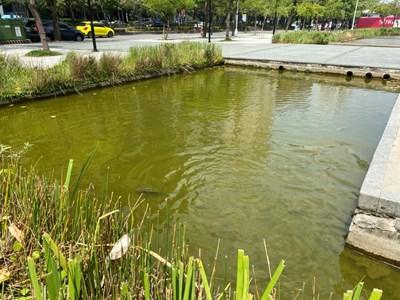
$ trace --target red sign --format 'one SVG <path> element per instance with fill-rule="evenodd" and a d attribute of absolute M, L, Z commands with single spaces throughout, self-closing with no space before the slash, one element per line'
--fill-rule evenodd
<path fill-rule="evenodd" d="M 357 28 L 370 28 L 389 27 L 393 27 L 395 23 L 395 18 L 394 16 L 389 16 L 382 19 L 381 17 L 363 17 L 359 18 L 355 26 Z M 396 18 L 396 20 L 400 20 L 400 16 Z"/>

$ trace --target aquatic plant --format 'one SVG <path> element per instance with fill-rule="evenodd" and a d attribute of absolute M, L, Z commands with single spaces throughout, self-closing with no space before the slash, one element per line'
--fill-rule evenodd
<path fill-rule="evenodd" d="M 128 53 L 105 53 L 98 57 L 69 52 L 61 63 L 51 67 L 35 67 L 22 65 L 17 57 L 0 55 L 0 83 L 2 87 L 0 91 L 0 101 L 9 100 L 20 97 L 30 97 L 40 94 L 56 92 L 64 92 L 69 89 L 73 91 L 86 87 L 94 87 L 98 84 L 113 84 L 136 79 L 141 76 L 157 76 L 185 71 L 189 69 L 212 66 L 222 63 L 222 50 L 214 45 L 192 42 L 183 42 L 181 43 L 171 43 L 154 46 L 132 48 Z"/>
<path fill-rule="evenodd" d="M 250 269 L 249 258 L 242 249 L 238 251 L 237 269 L 232 282 L 227 281 L 225 272 L 225 286 L 219 287 L 215 282 L 217 267 L 218 249 L 210 273 L 204 265 L 201 258 L 191 255 L 186 242 L 186 225 L 179 224 L 166 228 L 164 233 L 156 231 L 157 224 L 153 224 L 150 213 L 135 217 L 135 210 L 140 205 L 144 205 L 141 197 L 126 207 L 122 207 L 120 199 L 115 199 L 112 193 L 99 198 L 95 193 L 92 184 L 82 190 L 81 182 L 88 169 L 92 156 L 88 157 L 75 180 L 73 176 L 73 160 L 69 161 L 65 174 L 61 179 L 52 178 L 39 173 L 35 167 L 25 168 L 18 163 L 22 154 L 31 146 L 25 143 L 23 150 L 15 151 L 9 146 L 0 145 L 0 299 L 31 297 L 35 299 L 166 299 L 263 299 L 280 299 L 280 295 L 275 288 L 285 267 L 283 259 L 278 265 L 274 273 L 270 272 L 270 281 L 263 290 L 259 290 Z M 362 288 L 361 282 L 354 290 L 345 293 L 344 300 L 359 300 Z M 370 300 L 380 299 L 381 291 L 373 291 Z M 268 253 L 265 247 L 269 270 L 270 268 Z"/>

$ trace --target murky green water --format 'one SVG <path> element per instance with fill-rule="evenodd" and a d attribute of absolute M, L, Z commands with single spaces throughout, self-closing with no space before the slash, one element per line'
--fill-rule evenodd
<path fill-rule="evenodd" d="M 174 222 L 188 222 L 188 243 L 195 254 L 200 246 L 205 261 L 211 263 L 219 238 L 221 267 L 225 254 L 234 270 L 237 248 L 244 248 L 257 272 L 257 283 L 265 283 L 267 271 L 263 240 L 266 239 L 270 258 L 274 266 L 284 257 L 287 267 L 283 276 L 284 300 L 293 297 L 305 281 L 307 290 L 311 292 L 311 278 L 316 276 L 317 288 L 326 300 L 331 290 L 338 298 L 345 289 L 353 287 L 363 276 L 368 289 L 375 287 L 383 288 L 387 299 L 395 299 L 400 293 L 400 270 L 364 257 L 344 248 L 344 241 L 362 182 L 397 96 L 395 93 L 370 89 L 373 85 L 361 82 L 355 86 L 343 79 L 301 74 L 278 73 L 234 68 L 222 68 L 214 70 L 146 81 L 54 99 L 2 108 L 0 112 L 1 143 L 20 147 L 25 141 L 35 144 L 25 156 L 25 163 L 38 163 L 43 170 L 61 170 L 71 157 L 79 166 L 91 151 L 96 153 L 87 177 L 99 188 L 109 173 L 110 189 L 127 201 L 135 201 L 138 196 L 137 189 L 144 189 L 156 192 L 144 195 L 153 212 L 159 210 L 161 223 L 165 225 L 167 216 Z"/>

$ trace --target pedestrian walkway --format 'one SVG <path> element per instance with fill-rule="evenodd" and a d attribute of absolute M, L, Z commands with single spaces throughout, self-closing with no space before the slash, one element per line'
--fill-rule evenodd
<path fill-rule="evenodd" d="M 272 32 L 257 31 L 244 33 L 240 32 L 231 38 L 231 41 L 225 41 L 225 32 L 214 33 L 211 37 L 211 42 L 221 46 L 223 57 L 228 60 L 237 60 L 274 63 L 283 63 L 291 65 L 299 65 L 316 67 L 318 72 L 320 66 L 326 69 L 333 67 L 338 67 L 342 68 L 341 72 L 353 69 L 362 69 L 365 76 L 365 69 L 370 69 L 373 73 L 379 70 L 379 74 L 390 73 L 392 78 L 400 79 L 400 57 L 398 48 L 382 47 L 372 47 L 360 45 L 355 46 L 349 45 L 305 45 L 283 44 L 272 44 Z M 132 47 L 152 45 L 175 42 L 188 41 L 208 42 L 208 38 L 201 38 L 199 33 L 183 34 L 177 34 L 171 33 L 168 40 L 164 40 L 160 34 L 138 34 L 126 36 L 117 36 L 112 39 L 97 39 L 97 46 L 100 53 L 114 51 L 124 53 Z M 23 55 L 31 50 L 41 48 L 40 42 L 31 44 L 11 45 L 0 45 L 0 53 L 11 54 L 17 54 L 22 60 L 41 64 L 49 67 L 60 61 L 63 57 L 43 57 L 36 59 L 28 59 Z M 52 50 L 58 51 L 64 54 L 70 51 L 87 54 L 93 54 L 91 40 L 87 39 L 83 42 L 51 42 L 50 46 Z M 354 74 L 358 75 L 355 70 Z"/>
<path fill-rule="evenodd" d="M 315 45 L 281 44 L 273 44 L 269 42 L 267 36 L 264 43 L 248 43 L 239 36 L 233 39 L 239 44 L 235 48 L 231 44 L 219 42 L 222 48 L 224 58 L 230 61 L 247 61 L 268 63 L 272 66 L 276 65 L 285 67 L 285 63 L 290 68 L 296 67 L 302 70 L 313 71 L 312 68 L 317 72 L 328 72 L 346 74 L 350 70 L 353 75 L 364 76 L 369 72 L 373 76 L 381 77 L 385 74 L 389 74 L 392 79 L 400 79 L 400 57 L 398 48 L 380 46 L 372 47 L 360 45 L 355 46 L 351 45 Z"/>

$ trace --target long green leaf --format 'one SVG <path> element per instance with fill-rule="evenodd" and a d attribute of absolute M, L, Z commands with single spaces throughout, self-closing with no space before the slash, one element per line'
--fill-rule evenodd
<path fill-rule="evenodd" d="M 183 295 L 184 279 L 184 265 L 180 260 L 179 265 L 179 295 L 178 299 L 181 300 L 183 299 Z"/>
<path fill-rule="evenodd" d="M 243 258 L 243 292 L 241 300 L 242 299 L 248 299 L 249 287 L 249 282 L 250 284 L 249 277 L 249 256 L 247 255 L 246 254 Z"/>
<path fill-rule="evenodd" d="M 199 259 L 197 259 L 197 263 L 200 273 L 202 280 L 203 285 L 206 293 L 206 299 L 208 300 L 212 300 L 212 296 L 210 288 L 204 268 L 202 261 Z"/>
<path fill-rule="evenodd" d="M 32 257 L 28 257 L 27 259 L 29 274 L 30 279 L 32 286 L 34 290 L 35 295 L 35 299 L 39 300 L 43 300 L 41 288 L 38 280 L 36 271 L 34 261 Z"/>
<path fill-rule="evenodd" d="M 84 176 L 84 175 L 89 167 L 90 164 L 93 159 L 94 154 L 92 151 L 87 158 L 82 166 L 80 173 L 76 182 L 74 186 L 73 191 L 71 195 L 71 199 L 75 199 L 75 197 L 78 191 L 80 183 L 82 180 Z"/>
<path fill-rule="evenodd" d="M 72 171 L 73 164 L 73 160 L 71 159 L 70 158 L 69 162 L 66 176 L 64 184 L 64 188 L 68 189 L 69 187 Z"/>
<path fill-rule="evenodd" d="M 74 259 L 69 261 L 68 264 L 68 299 L 80 299 L 81 285 L 82 274 L 81 267 L 81 257 L 77 255 Z"/>
<path fill-rule="evenodd" d="M 147 272 L 145 270 L 144 275 L 144 286 L 145 298 L 146 300 L 150 300 L 150 289 L 149 276 Z"/>
<path fill-rule="evenodd" d="M 282 260 L 281 261 L 274 273 L 262 296 L 261 299 L 262 300 L 266 300 L 270 298 L 270 293 L 271 295 L 272 290 L 276 284 L 285 266 L 284 262 L 286 261 Z"/>
<path fill-rule="evenodd" d="M 189 300 L 190 290 L 194 287 L 190 286 L 192 285 L 193 267 L 193 262 L 194 258 L 192 257 L 190 257 L 188 262 L 188 266 L 186 279 L 183 300 Z"/>
<path fill-rule="evenodd" d="M 196 268 L 196 264 L 194 262 L 193 264 L 192 278 L 191 289 L 190 300 L 196 300 L 196 272 L 197 272 Z"/>
<path fill-rule="evenodd" d="M 178 272 L 175 266 L 174 265 L 171 269 L 172 277 L 172 285 L 173 299 L 176 300 L 177 300 L 178 295 L 177 284 L 177 272 Z"/>
<path fill-rule="evenodd" d="M 236 288 L 236 300 L 241 300 L 243 293 L 244 275 L 243 268 L 244 250 L 240 249 L 239 248 L 238 253 L 237 269 Z"/>
<path fill-rule="evenodd" d="M 373 289 L 373 291 L 369 299 L 370 300 L 380 300 L 380 299 L 382 296 L 383 291 L 379 289 Z"/>
<path fill-rule="evenodd" d="M 46 267 L 47 273 L 45 277 L 46 281 L 46 286 L 49 296 L 50 300 L 56 300 L 59 298 L 59 294 L 61 286 L 61 276 L 58 269 L 57 264 L 57 263 L 51 254 L 50 247 L 49 243 L 45 240 L 44 239 L 45 257 Z"/>
<path fill-rule="evenodd" d="M 354 291 L 351 290 L 347 291 L 345 294 L 344 292 L 343 299 L 344 300 L 352 300 L 353 292 Z"/>
<path fill-rule="evenodd" d="M 354 293 L 353 298 L 351 299 L 355 300 L 359 300 L 363 287 L 364 282 L 359 282 L 356 287 Z"/>
<path fill-rule="evenodd" d="M 48 233 L 44 233 L 43 236 L 43 237 L 48 244 L 60 263 L 61 267 L 66 271 L 68 270 L 67 262 L 63 254 L 59 251 L 58 247 L 54 241 L 52 239 Z"/>

